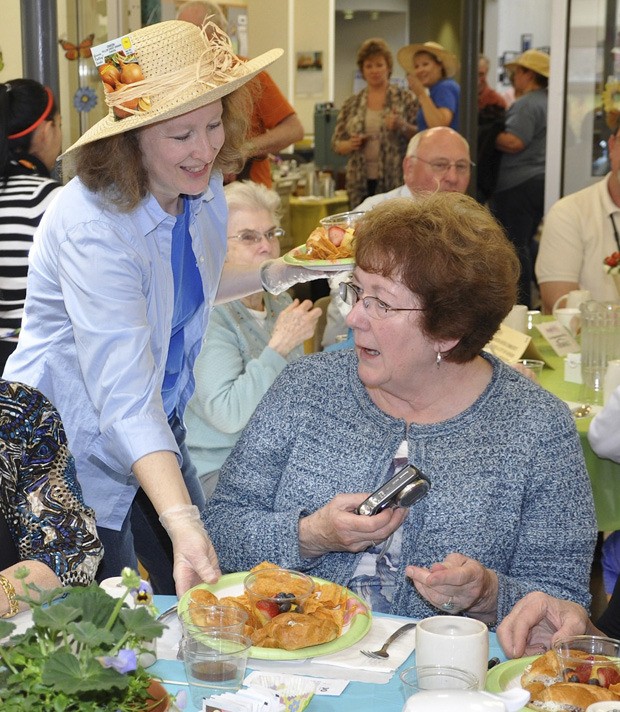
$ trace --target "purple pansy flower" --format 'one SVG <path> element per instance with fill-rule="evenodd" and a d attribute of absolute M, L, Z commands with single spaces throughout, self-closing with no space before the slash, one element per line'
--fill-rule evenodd
<path fill-rule="evenodd" d="M 97 658 L 97 659 L 104 668 L 113 668 L 121 674 L 126 674 L 135 671 L 137 668 L 137 658 L 135 650 L 125 648 L 119 651 L 118 655 L 114 657 L 110 656 L 105 656 Z"/>

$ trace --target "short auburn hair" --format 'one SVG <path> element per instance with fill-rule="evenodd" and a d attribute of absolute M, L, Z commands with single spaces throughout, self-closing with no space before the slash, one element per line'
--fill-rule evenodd
<path fill-rule="evenodd" d="M 357 54 L 357 65 L 361 73 L 363 70 L 363 63 L 370 57 L 376 55 L 381 55 L 386 61 L 389 73 L 391 76 L 393 69 L 393 55 L 386 42 L 380 38 L 369 38 L 360 47 Z"/>
<path fill-rule="evenodd" d="M 448 361 L 464 363 L 476 357 L 493 336 L 516 301 L 520 264 L 515 250 L 501 227 L 488 210 L 469 196 L 451 192 L 438 192 L 415 200 L 404 198 L 385 201 L 366 213 L 356 224 L 356 266 L 365 272 L 377 274 L 400 282 L 420 298 L 424 311 L 419 312 L 421 327 L 428 339 L 447 340 L 458 339 L 458 343 L 442 356 Z"/>

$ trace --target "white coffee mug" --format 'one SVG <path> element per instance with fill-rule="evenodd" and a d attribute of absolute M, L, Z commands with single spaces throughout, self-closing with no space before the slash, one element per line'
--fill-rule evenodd
<path fill-rule="evenodd" d="M 615 359 L 608 362 L 605 374 L 603 386 L 604 404 L 606 404 L 614 390 L 620 385 L 620 360 Z"/>
<path fill-rule="evenodd" d="M 463 669 L 475 675 L 478 680 L 478 688 L 484 690 L 488 665 L 489 643 L 488 628 L 484 623 L 475 619 L 456 616 L 440 615 L 420 620 L 416 627 L 416 638 L 415 653 L 417 666 L 442 665 Z"/>
<path fill-rule="evenodd" d="M 522 333 L 527 333 L 528 321 L 528 305 L 516 304 L 504 319 L 502 324 Z"/>
<path fill-rule="evenodd" d="M 553 307 L 552 312 L 553 313 L 562 306 L 568 308 L 579 308 L 582 303 L 588 301 L 591 297 L 590 290 L 581 289 L 579 290 L 573 290 L 563 295 L 557 299 Z"/>
<path fill-rule="evenodd" d="M 564 326 L 573 337 L 577 336 L 581 330 L 581 314 L 580 309 L 567 307 L 556 309 L 553 314 L 556 320 L 563 326 Z"/>

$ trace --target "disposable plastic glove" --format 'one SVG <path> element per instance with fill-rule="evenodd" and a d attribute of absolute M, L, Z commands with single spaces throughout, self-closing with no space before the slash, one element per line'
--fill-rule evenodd
<path fill-rule="evenodd" d="M 271 294 L 278 295 L 298 283 L 304 283 L 319 279 L 326 279 L 334 276 L 335 270 L 326 271 L 313 269 L 288 264 L 281 258 L 265 261 L 261 266 L 260 271 L 261 280 L 263 288 Z M 342 268 L 342 272 L 350 272 L 351 268 L 350 263 Z"/>
<path fill-rule="evenodd" d="M 186 590 L 204 581 L 211 583 L 217 582 L 221 574 L 216 554 L 200 516 L 198 508 L 194 505 L 177 505 L 161 513 L 159 520 L 167 532 L 172 542 L 174 559 L 173 570 L 177 595 L 181 596 Z"/>

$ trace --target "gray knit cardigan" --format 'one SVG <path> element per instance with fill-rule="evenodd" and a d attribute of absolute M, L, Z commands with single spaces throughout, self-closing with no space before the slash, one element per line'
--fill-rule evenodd
<path fill-rule="evenodd" d="M 298 519 L 319 509 L 340 492 L 370 492 L 383 482 L 400 441 L 407 439 L 410 459 L 433 483 L 429 495 L 413 507 L 404 523 L 401 563 L 391 613 L 420 618 L 435 614 L 439 611 L 422 598 L 404 574 L 406 564 L 428 566 L 455 551 L 478 560 L 499 576 L 498 621 L 529 591 L 539 590 L 589 606 L 588 584 L 596 534 L 596 523 L 591 489 L 575 424 L 565 404 L 494 357 L 484 355 L 493 365 L 492 381 L 472 406 L 457 416 L 438 424 L 409 425 L 384 413 L 372 402 L 357 375 L 357 359 L 353 349 L 313 355 L 286 367 L 262 400 L 222 469 L 218 486 L 202 515 L 225 572 L 244 571 L 264 560 L 347 585 L 361 555 L 338 551 L 313 559 L 301 558 L 298 545 Z"/>

